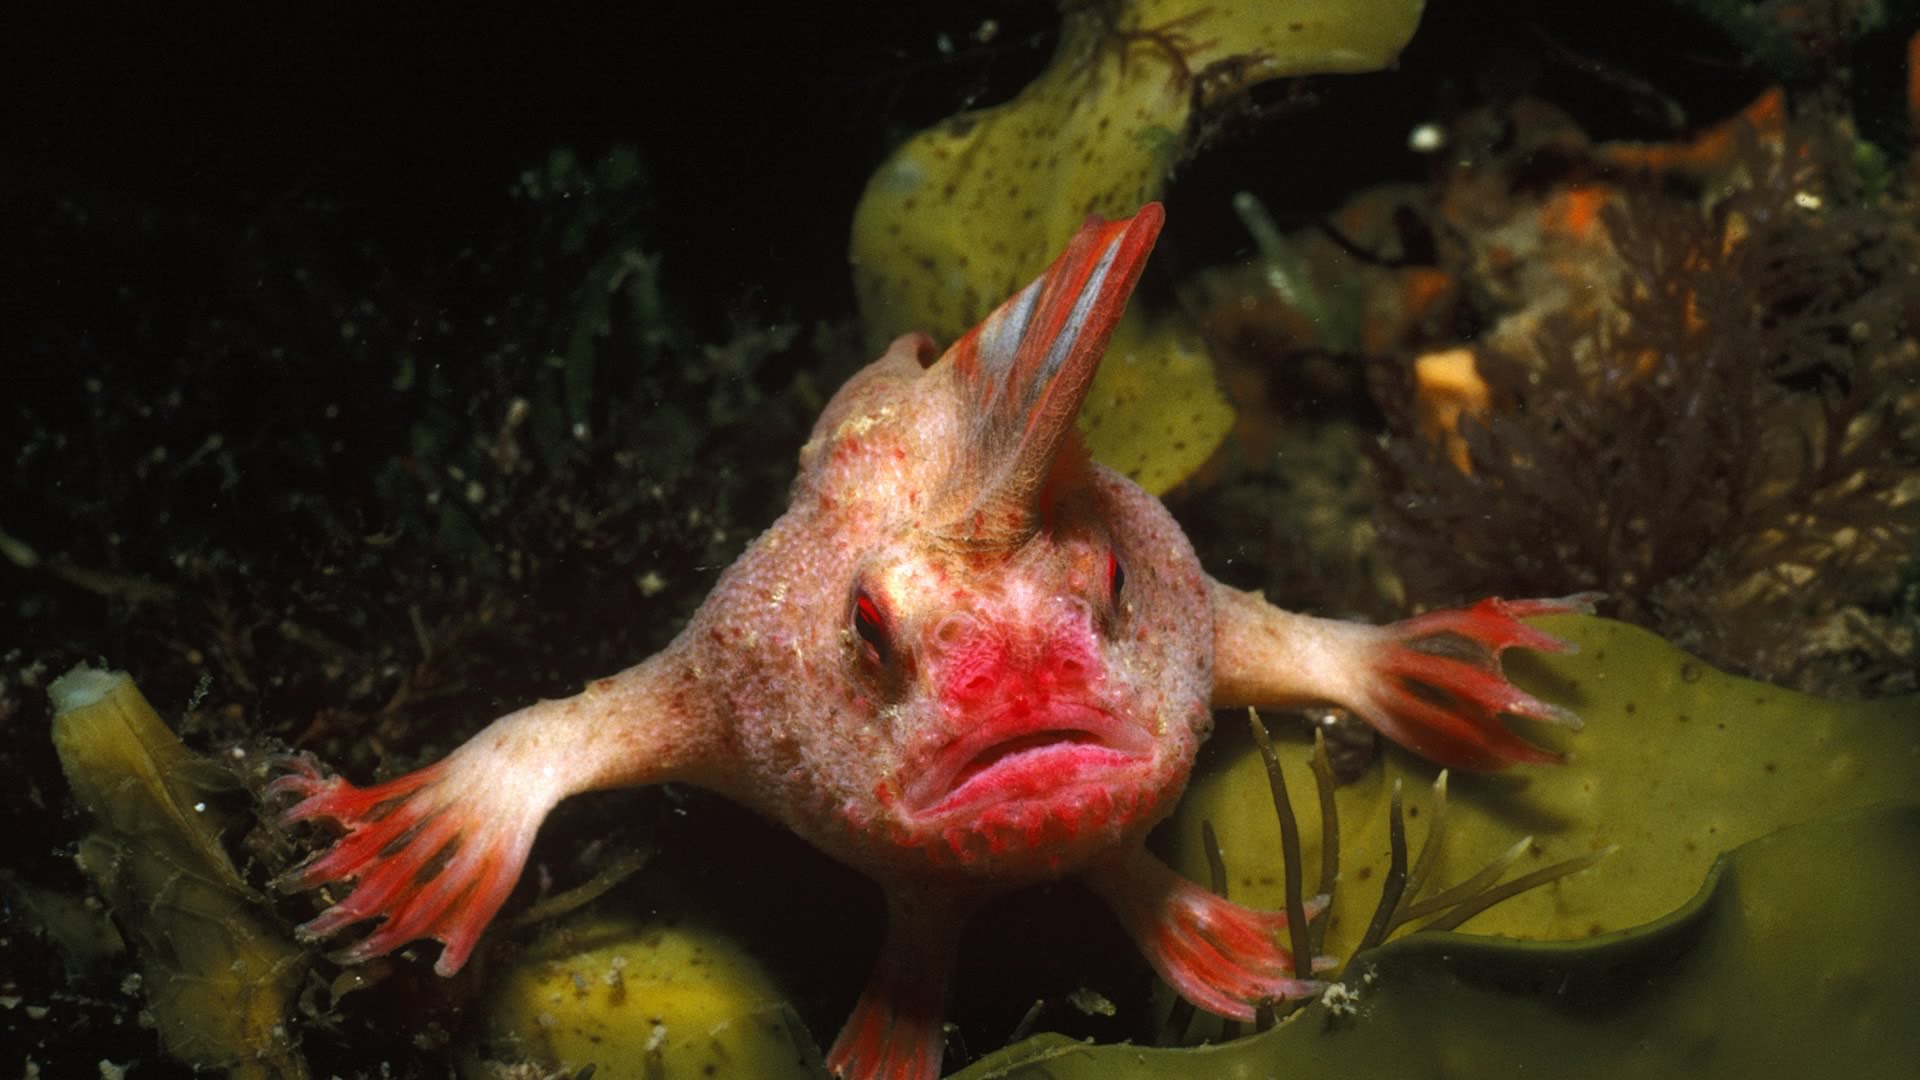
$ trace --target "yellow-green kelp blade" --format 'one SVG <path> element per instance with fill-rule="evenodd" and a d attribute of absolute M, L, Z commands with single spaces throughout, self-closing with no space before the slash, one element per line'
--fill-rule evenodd
<path fill-rule="evenodd" d="M 648 920 L 594 915 L 547 926 L 532 946 L 507 958 L 490 981 L 491 1006 L 485 1052 L 464 1062 L 464 1074 L 474 1080 L 498 1080 L 500 1062 L 539 1062 L 569 1077 L 592 1065 L 594 1080 L 812 1080 L 826 1075 L 810 1037 L 757 959 L 723 929 L 699 919 L 671 918 Z"/>
<path fill-rule="evenodd" d="M 1418 24 L 1421 0 L 1283 0 L 1234 4 L 1171 0 L 1125 0 L 1109 4 L 1064 3 L 1061 42 L 1048 68 L 1010 102 L 954 117 L 909 139 L 874 174 L 855 213 L 850 254 L 862 313 L 875 351 L 899 333 L 921 330 L 951 342 L 1042 271 L 1090 212 L 1124 217 L 1162 194 L 1171 172 L 1189 150 L 1195 109 L 1269 79 L 1310 73 L 1371 71 L 1391 64 Z M 1105 364 L 1081 415 L 1096 457 L 1135 477 L 1152 491 L 1162 491 L 1198 467 L 1224 437 L 1233 417 L 1206 364 L 1196 364 L 1192 330 L 1174 316 L 1146 326 L 1133 314 L 1115 336 L 1132 342 L 1134 374 L 1180 404 L 1184 439 L 1163 439 L 1164 418 L 1134 419 L 1126 410 L 1154 404 L 1154 397 L 1101 389 L 1105 381 L 1129 377 Z M 1120 441 L 1139 428 L 1158 440 L 1145 448 Z"/>
<path fill-rule="evenodd" d="M 1212 360 L 1183 318 L 1129 315 L 1116 327 L 1098 374 L 1081 410 L 1080 429 L 1094 458 L 1157 494 L 1165 492 L 1197 469 L 1214 450 L 1232 422 L 1232 412 L 1214 383 Z"/>
<path fill-rule="evenodd" d="M 1647 923 L 1672 911 L 1694 894 L 1713 860 L 1724 851 L 1788 825 L 1891 799 L 1920 799 L 1920 698 L 1835 703 L 1718 672 L 1640 628 L 1599 618 L 1564 616 L 1536 623 L 1580 647 L 1573 655 L 1507 654 L 1510 675 L 1536 695 L 1574 709 L 1585 722 L 1580 732 L 1528 725 L 1529 736 L 1567 750 L 1566 764 L 1449 776 L 1448 839 L 1432 876 L 1433 891 L 1466 878 L 1526 835 L 1535 841 L 1507 877 L 1609 847 L 1618 848 L 1592 869 L 1508 900 L 1460 926 L 1465 932 L 1533 939 L 1581 938 Z M 1208 881 L 1199 823 L 1210 819 L 1220 840 L 1233 900 L 1258 907 L 1283 908 L 1278 835 L 1265 773 L 1240 725 L 1228 724 L 1165 833 L 1177 866 L 1195 880 Z M 1417 851 L 1430 816 L 1436 767 L 1397 749 L 1361 781 L 1338 789 L 1342 871 L 1324 951 L 1343 959 L 1351 953 L 1372 911 L 1388 863 L 1387 802 L 1393 780 L 1403 783 L 1410 843 Z M 1320 822 L 1308 760 L 1310 744 L 1298 725 L 1277 723 L 1276 742 L 1301 824 L 1307 868 L 1319 866 Z"/>
<path fill-rule="evenodd" d="M 221 773 L 180 743 L 125 674 L 81 667 L 56 680 L 49 689 L 56 708 L 51 734 L 76 801 L 97 825 L 80 845 L 80 866 L 95 883 L 135 948 L 150 1013 L 161 1042 L 173 1056 L 196 1067 L 225 1069 L 233 1078 L 294 1078 L 308 1075 L 290 1040 L 285 1020 L 305 969 L 304 955 L 234 868 L 219 841 L 219 824 L 205 799 L 221 786 Z"/>
<path fill-rule="evenodd" d="M 1906 804 L 1856 811 L 1790 827 L 1744 845 L 1715 863 L 1704 886 L 1684 908 L 1643 927 L 1581 942 L 1527 943 L 1448 933 L 1412 935 L 1369 953 L 1344 982 L 1358 997 L 1341 1013 L 1317 1002 L 1269 1032 L 1212 1047 L 1183 1050 L 1085 1044 L 1043 1035 L 996 1053 L 957 1075 L 972 1080 L 1028 1077 L 1055 1080 L 1147 1080 L 1277 1075 L 1302 1077 L 1533 1076 L 1592 1078 L 1904 1077 L 1920 1059 L 1920 1025 L 1913 1024 L 1913 1003 L 1920 998 L 1920 928 L 1908 911 L 1920 884 L 1920 806 Z"/>

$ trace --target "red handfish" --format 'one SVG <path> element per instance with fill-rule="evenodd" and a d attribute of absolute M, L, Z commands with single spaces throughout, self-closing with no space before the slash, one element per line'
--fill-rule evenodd
<path fill-rule="evenodd" d="M 1153 203 L 1123 222 L 1090 218 L 1050 268 L 942 354 L 925 334 L 905 335 L 837 392 L 802 449 L 790 507 L 728 570 L 684 631 L 659 654 L 562 700 L 543 701 L 501 718 L 436 765 L 364 790 L 302 764 L 272 787 L 300 797 L 286 819 L 332 818 L 346 835 L 288 877 L 295 889 L 353 879 L 353 891 L 303 928 L 320 937 L 367 919 L 384 919 L 344 955 L 361 961 L 423 937 L 446 943 L 435 970 L 458 970 L 517 879 L 541 820 L 560 799 L 587 790 L 675 781 L 705 786 L 748 805 L 880 882 L 890 919 L 877 967 L 828 1057 L 842 1077 L 933 1078 L 940 1072 L 943 1014 L 960 926 L 984 899 L 1033 882 L 1075 877 L 1106 899 L 1157 972 L 1198 1007 L 1248 1020 L 1256 1003 L 1311 994 L 1279 942 L 1286 916 L 1237 906 L 1181 878 L 1143 848 L 1145 833 L 1174 807 L 1217 708 L 1329 702 L 1350 708 L 1389 737 L 1443 764 L 1477 770 L 1557 759 L 1504 727 L 1501 712 L 1573 723 L 1571 714 L 1521 693 L 1499 673 L 1504 648 L 1565 649 L 1519 617 L 1586 608 L 1585 599 L 1483 603 L 1380 627 L 1294 615 L 1208 578 L 1181 529 L 1155 497 L 1087 457 L 1074 425 L 1101 355 L 1163 222 Z"/>

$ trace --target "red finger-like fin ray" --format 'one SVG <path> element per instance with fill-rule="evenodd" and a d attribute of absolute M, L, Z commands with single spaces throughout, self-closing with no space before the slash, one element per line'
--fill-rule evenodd
<path fill-rule="evenodd" d="M 1390 625 L 1367 662 L 1371 676 L 1356 710 L 1385 735 L 1443 766 L 1474 771 L 1496 770 L 1515 763 L 1550 764 L 1564 760 L 1561 754 L 1531 742 L 1507 727 L 1501 715 L 1526 716 L 1578 730 L 1582 722 L 1571 710 L 1543 701 L 1513 685 L 1501 671 L 1500 654 L 1514 646 L 1558 654 L 1573 651 L 1573 644 L 1521 621 L 1522 617 L 1591 612 L 1600 594 L 1585 593 L 1558 599 L 1506 600 L 1491 597 L 1468 607 L 1429 612 Z"/>
<path fill-rule="evenodd" d="M 427 822 L 413 813 L 392 813 L 385 817 L 353 829 L 317 859 L 297 869 L 293 887 L 304 889 L 361 874 L 368 866 L 392 865 L 392 856 L 407 848 L 408 833 L 422 829 Z"/>
<path fill-rule="evenodd" d="M 1564 653 L 1572 651 L 1573 644 L 1519 621 L 1524 618 L 1555 614 L 1591 614 L 1600 593 L 1582 593 L 1563 598 L 1514 600 L 1487 598 L 1465 608 L 1446 609 L 1417 615 L 1394 624 L 1395 635 L 1406 641 L 1443 633 L 1456 634 L 1495 654 L 1516 646 L 1547 652 Z"/>
<path fill-rule="evenodd" d="M 1379 704 L 1371 711 L 1381 719 L 1380 726 L 1391 737 L 1440 765 L 1472 771 L 1488 771 L 1516 763 L 1553 764 L 1562 761 L 1561 755 L 1528 742 L 1508 729 L 1496 716 L 1468 703 L 1437 704 L 1399 685 L 1381 691 Z"/>
<path fill-rule="evenodd" d="M 425 937 L 445 944 L 435 969 L 449 975 L 464 965 L 488 924 L 511 893 L 530 850 L 544 806 L 517 798 L 491 801 L 478 796 L 491 788 L 447 784 L 442 764 L 361 790 L 338 778 L 321 778 L 314 769 L 290 762 L 290 772 L 269 784 L 269 795 L 296 796 L 301 800 L 280 815 L 285 822 L 322 818 L 337 821 L 348 830 L 329 849 L 283 876 L 281 887 L 297 891 L 337 882 L 353 882 L 349 893 L 299 929 L 304 936 L 321 939 L 365 920 L 382 920 L 364 938 L 335 954 L 344 963 L 363 961 Z"/>
<path fill-rule="evenodd" d="M 303 926 L 303 932 L 314 937 L 323 937 L 354 923 L 388 912 L 393 905 L 404 901 L 400 894 L 414 890 L 417 868 L 413 852 L 403 848 L 390 852 L 383 848 L 382 854 L 363 867 L 359 867 L 354 886 L 349 895 Z M 424 848 L 431 844 L 435 851 L 458 838 L 457 823 L 441 821 L 431 830 L 423 829 L 412 838 Z"/>
<path fill-rule="evenodd" d="M 1496 670 L 1490 670 L 1447 657 L 1430 655 L 1408 649 L 1400 651 L 1393 661 L 1394 672 L 1398 676 L 1441 689 L 1454 696 L 1464 698 L 1489 711 L 1534 717 L 1577 729 L 1580 725 L 1579 718 L 1566 709 L 1544 702 L 1515 686 Z"/>
<path fill-rule="evenodd" d="M 911 904 L 890 904 L 888 929 L 879 960 L 852 1013 L 828 1053 L 826 1063 L 833 1075 L 859 1080 L 937 1080 L 944 1049 L 944 1012 L 949 991 L 959 918 L 956 912 Z"/>

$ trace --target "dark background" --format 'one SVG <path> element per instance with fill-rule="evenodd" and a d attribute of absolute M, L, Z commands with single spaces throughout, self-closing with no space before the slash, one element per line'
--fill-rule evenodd
<path fill-rule="evenodd" d="M 746 288 L 808 314 L 843 313 L 851 304 L 843 260 L 849 215 L 866 177 L 897 139 L 961 108 L 1007 98 L 1046 62 L 1058 20 L 1050 3 L 1003 0 L 982 3 L 640 4 L 577 8 L 518 5 L 507 11 L 397 5 L 252 7 L 232 5 L 25 5 L 0 20 L 0 87 L 5 140 L 0 206 L 16 228 L 59 196 L 120 195 L 128 212 L 235 212 L 249 204 L 321 195 L 351 207 L 354 226 L 386 249 L 417 251 L 424 263 L 484 232 L 511 180 L 559 144 L 588 156 L 611 143 L 636 143 L 651 181 L 659 245 L 679 273 L 723 295 Z M 1323 107 L 1275 119 L 1299 132 L 1231 131 L 1174 186 L 1173 235 L 1201 236 L 1232 222 L 1218 195 L 1228 182 L 1268 190 L 1281 214 L 1311 215 L 1372 178 L 1417 170 L 1403 139 L 1443 98 L 1468 99 L 1492 89 L 1530 89 L 1573 111 L 1595 138 L 1673 136 L 1673 117 L 1656 101 L 1591 74 L 1604 66 L 1640 79 L 1684 108 L 1678 119 L 1692 126 L 1732 112 L 1763 82 L 1725 39 L 1679 4 L 1636 0 L 1604 5 L 1537 4 L 1516 0 L 1437 0 L 1397 73 L 1318 81 Z M 65 262 L 58 251 L 17 252 L 8 262 L 34 276 L 14 296 L 55 303 L 102 268 Z M 1901 36 L 1895 26 L 1855 80 L 1864 88 L 1898 86 Z M 1239 243 L 1237 226 L 1201 244 L 1212 256 Z M 108 212 L 94 226 L 104 233 L 134 225 Z M 985 45 L 974 34 L 990 18 L 999 30 Z"/>

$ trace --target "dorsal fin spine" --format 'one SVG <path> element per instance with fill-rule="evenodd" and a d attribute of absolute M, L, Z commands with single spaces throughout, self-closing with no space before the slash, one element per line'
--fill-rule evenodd
<path fill-rule="evenodd" d="M 1071 439 L 1074 421 L 1113 328 L 1118 321 L 1164 219 L 1159 204 L 1148 204 L 1132 218 L 1109 223 L 1092 214 L 1045 273 L 1009 298 L 952 346 L 943 361 L 950 362 L 968 414 L 966 445 L 941 503 L 956 538 L 975 544 L 1014 542 L 1034 527 L 1040 491 L 1061 448 Z"/>

